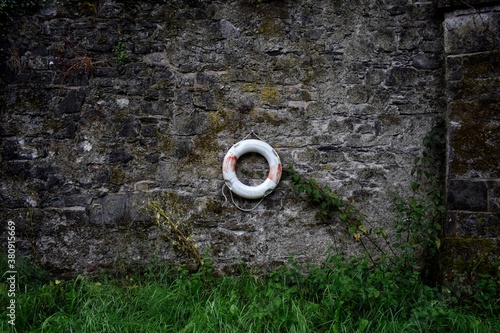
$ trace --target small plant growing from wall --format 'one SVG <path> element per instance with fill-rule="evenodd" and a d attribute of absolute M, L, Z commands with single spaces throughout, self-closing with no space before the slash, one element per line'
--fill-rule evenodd
<path fill-rule="evenodd" d="M 112 50 L 115 58 L 115 60 L 119 65 L 123 65 L 128 62 L 129 58 L 128 57 L 128 53 L 127 55 L 125 45 L 122 41 L 118 42 Z"/>
<path fill-rule="evenodd" d="M 91 57 L 85 55 L 81 57 L 74 59 L 64 71 L 63 74 L 63 81 L 65 81 L 68 76 L 72 73 L 77 73 L 75 74 L 81 73 L 85 75 L 91 75 L 91 74 L 93 70 L 94 63 Z"/>
<path fill-rule="evenodd" d="M 171 195 L 167 195 L 149 200 L 145 206 L 151 218 L 154 222 L 161 236 L 170 241 L 175 251 L 187 257 L 191 262 L 186 266 L 192 271 L 198 271 L 203 265 L 203 259 L 192 233 L 192 226 L 188 219 L 183 218 L 182 210 L 182 204 L 177 197 Z"/>
<path fill-rule="evenodd" d="M 0 0 L 0 14 L 1 16 L 5 16 L 11 18 L 11 15 L 14 14 L 23 13 L 24 10 L 31 8 L 37 3 L 34 1 L 27 1 L 5 0 Z"/>
<path fill-rule="evenodd" d="M 10 50 L 10 55 L 6 63 L 9 69 L 13 72 L 17 74 L 21 72 L 24 69 L 25 65 L 22 60 L 18 52 L 14 50 Z"/>

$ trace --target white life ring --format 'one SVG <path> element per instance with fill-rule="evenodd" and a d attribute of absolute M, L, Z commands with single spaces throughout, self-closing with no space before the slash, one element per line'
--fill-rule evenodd
<path fill-rule="evenodd" d="M 241 197 L 249 199 L 258 199 L 268 195 L 276 188 L 280 180 L 282 172 L 282 167 L 279 156 L 275 150 L 270 145 L 263 141 L 253 139 L 249 139 L 238 142 L 231 147 L 225 156 L 222 167 L 223 171 L 223 176 L 226 186 L 235 194 Z M 236 176 L 236 166 L 238 158 L 247 153 L 252 152 L 259 153 L 267 160 L 269 167 L 269 172 L 268 176 L 264 182 L 257 186 L 249 186 L 242 183 Z"/>

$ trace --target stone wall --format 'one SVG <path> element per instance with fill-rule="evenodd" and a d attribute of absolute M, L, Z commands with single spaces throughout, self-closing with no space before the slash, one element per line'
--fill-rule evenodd
<path fill-rule="evenodd" d="M 489 6 L 471 8 L 453 7 L 446 13 L 444 23 L 444 35 L 446 59 L 448 136 L 447 188 L 448 214 L 445 224 L 445 238 L 443 244 L 442 262 L 443 278 L 448 279 L 460 273 L 474 274 L 488 272 L 500 258 L 500 68 L 500 5 L 493 5 L 490 0 Z"/>
<path fill-rule="evenodd" d="M 390 191 L 408 192 L 414 158 L 422 153 L 422 139 L 446 109 L 442 21 L 433 1 L 381 0 L 299 0 L 258 2 L 250 0 L 220 1 L 103 1 L 75 6 L 45 5 L 32 14 L 15 18 L 2 38 L 0 136 L 1 218 L 15 220 L 19 238 L 18 248 L 52 270 L 62 272 L 92 272 L 121 263 L 176 262 L 184 259 L 162 238 L 142 207 L 149 196 L 167 192 L 165 207 L 177 207 L 180 217 L 194 226 L 193 236 L 201 250 L 211 256 L 216 266 L 229 269 L 241 263 L 265 269 L 294 257 L 298 262 L 321 262 L 330 253 L 356 254 L 363 250 L 340 223 L 319 224 L 314 210 L 289 188 L 287 179 L 252 212 L 241 212 L 222 196 L 222 159 L 229 148 L 253 130 L 277 150 L 284 165 L 290 165 L 355 202 L 373 226 L 390 226 L 392 217 Z M 260 182 L 267 166 L 255 155 L 238 165 L 240 176 L 251 182 Z M 235 199 L 246 208 L 256 203 Z"/>

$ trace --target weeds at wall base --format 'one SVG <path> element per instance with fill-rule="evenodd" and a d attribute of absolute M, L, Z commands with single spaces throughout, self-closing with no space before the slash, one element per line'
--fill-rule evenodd
<path fill-rule="evenodd" d="M 71 280 L 63 280 L 39 274 L 19 285 L 16 331 L 21 332 L 251 332 L 480 332 L 498 332 L 500 328 L 498 293 L 493 284 L 484 282 L 483 291 L 477 300 L 466 305 L 454 300 L 455 295 L 442 287 L 431 287 L 422 283 L 416 271 L 403 271 L 383 261 L 375 265 L 370 260 L 361 258 L 348 259 L 337 256 L 329 259 L 321 266 L 307 267 L 307 272 L 293 261 L 265 276 L 254 275 L 250 269 L 241 269 L 239 276 L 217 276 L 209 263 L 194 274 L 184 266 L 172 267 L 151 266 L 142 271 L 119 277 L 104 275 L 97 278 L 81 276 Z M 0 330 L 7 331 L 5 321 L 1 321 Z M 1 307 L 1 316 L 5 315 L 5 308 Z"/>

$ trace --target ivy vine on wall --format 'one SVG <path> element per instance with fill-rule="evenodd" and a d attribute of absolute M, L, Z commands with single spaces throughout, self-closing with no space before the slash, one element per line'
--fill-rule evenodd
<path fill-rule="evenodd" d="M 314 179 L 308 178 L 298 172 L 290 165 L 284 169 L 290 181 L 291 187 L 300 194 L 304 194 L 309 203 L 318 208 L 318 217 L 322 223 L 329 225 L 334 221 L 340 221 L 354 240 L 360 242 L 372 262 L 376 261 L 375 253 L 369 250 L 365 242 L 371 243 L 378 252 L 378 256 L 387 257 L 391 263 L 414 267 L 418 262 L 420 266 L 425 268 L 427 262 L 433 261 L 440 246 L 441 227 L 445 212 L 443 191 L 444 177 L 445 125 L 444 119 L 439 119 L 433 128 L 423 140 L 424 149 L 421 155 L 415 158 L 411 173 L 415 178 L 411 185 L 414 194 L 406 198 L 396 193 L 392 193 L 393 198 L 392 202 L 395 213 L 394 225 L 396 233 L 396 239 L 391 243 L 384 228 L 370 225 L 352 202 L 346 200 L 336 193 L 327 185 L 321 185 Z"/>

